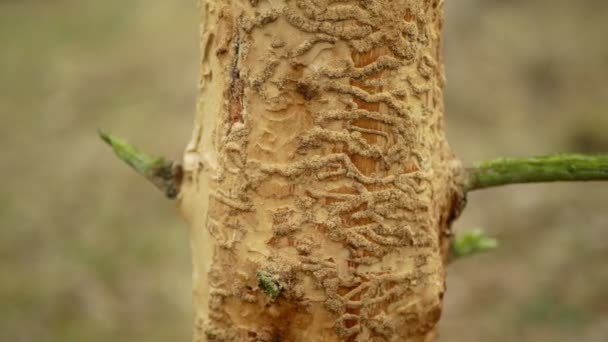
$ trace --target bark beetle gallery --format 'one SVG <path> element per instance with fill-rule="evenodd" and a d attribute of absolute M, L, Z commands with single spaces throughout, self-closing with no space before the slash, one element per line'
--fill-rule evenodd
<path fill-rule="evenodd" d="M 420 341 L 432 338 L 441 311 L 444 289 L 444 263 L 452 209 L 460 199 L 460 165 L 450 151 L 443 134 L 441 38 L 442 14 L 440 1 L 365 1 L 301 0 L 293 1 L 200 1 L 202 31 L 201 91 L 197 124 L 186 154 L 182 205 L 192 223 L 195 270 L 197 340 L 224 341 Z M 260 274 L 271 278 L 282 289 L 275 301 L 260 286 Z"/>

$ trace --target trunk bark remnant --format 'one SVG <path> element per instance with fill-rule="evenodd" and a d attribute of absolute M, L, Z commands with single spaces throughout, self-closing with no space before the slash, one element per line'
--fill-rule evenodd
<path fill-rule="evenodd" d="M 442 91 L 444 76 L 441 55 L 442 0 L 200 0 L 201 26 L 201 76 L 199 108 L 193 135 L 184 157 L 184 177 L 179 204 L 191 227 L 194 275 L 195 341 L 433 341 L 436 324 L 441 314 L 450 221 L 456 216 L 462 195 L 462 168 L 451 152 L 444 137 Z M 259 282 L 275 281 L 278 293 L 268 294 Z"/>

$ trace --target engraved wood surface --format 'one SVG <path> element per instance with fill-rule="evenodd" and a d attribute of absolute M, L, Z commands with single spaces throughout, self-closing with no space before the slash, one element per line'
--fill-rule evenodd
<path fill-rule="evenodd" d="M 459 167 L 444 138 L 442 88 L 444 81 L 441 53 L 442 0 L 337 0 L 225 1 L 201 0 L 201 84 L 199 110 L 193 135 L 184 159 L 186 174 L 181 206 L 192 227 L 196 322 L 195 341 L 426 341 L 434 339 L 434 328 L 440 316 L 445 288 L 444 255 L 452 213 L 459 196 L 457 183 Z M 257 273 L 262 271 L 275 276 L 284 288 L 277 301 L 272 301 L 258 288 Z"/>

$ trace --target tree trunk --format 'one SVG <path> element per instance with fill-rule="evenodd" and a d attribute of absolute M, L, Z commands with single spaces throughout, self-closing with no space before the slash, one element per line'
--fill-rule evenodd
<path fill-rule="evenodd" d="M 199 108 L 192 139 L 184 157 L 185 176 L 179 205 L 190 223 L 194 270 L 195 341 L 432 341 L 441 312 L 445 283 L 445 261 L 451 223 L 462 199 L 461 165 L 453 156 L 444 138 L 442 89 L 444 77 L 441 55 L 442 0 L 200 0 L 201 30 L 201 76 Z"/>

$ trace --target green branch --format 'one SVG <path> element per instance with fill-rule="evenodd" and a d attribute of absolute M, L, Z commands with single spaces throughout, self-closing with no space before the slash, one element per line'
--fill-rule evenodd
<path fill-rule="evenodd" d="M 511 158 L 503 158 L 479 163 L 467 169 L 467 179 L 465 186 L 465 192 L 486 188 L 519 183 L 531 183 L 565 181 L 583 181 L 608 180 L 608 154 L 592 155 L 570 154 L 560 154 L 549 156 L 517 159 Z"/>
<path fill-rule="evenodd" d="M 176 198 L 179 191 L 179 184 L 181 180 L 181 169 L 178 165 L 159 157 L 157 158 L 151 157 L 139 151 L 125 141 L 103 132 L 100 130 L 98 131 L 100 138 L 110 146 L 118 157 L 132 167 L 136 171 L 150 181 L 158 188 L 165 193 L 168 198 L 172 199 Z"/>

